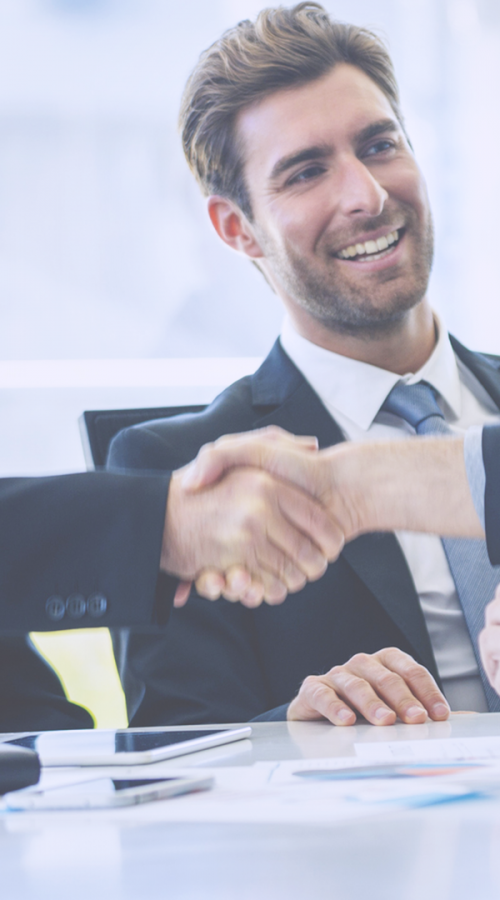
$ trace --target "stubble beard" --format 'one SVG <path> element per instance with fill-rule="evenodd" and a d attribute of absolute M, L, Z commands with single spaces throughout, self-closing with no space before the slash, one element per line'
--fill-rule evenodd
<path fill-rule="evenodd" d="M 432 219 L 429 212 L 425 223 L 419 223 L 414 210 L 405 210 L 405 231 L 408 238 L 414 238 L 414 251 L 411 272 L 402 278 L 398 266 L 373 273 L 369 290 L 360 287 L 339 274 L 336 264 L 344 265 L 324 248 L 319 256 L 320 264 L 314 264 L 300 255 L 290 251 L 285 255 L 262 236 L 260 240 L 275 278 L 294 302 L 327 329 L 337 333 L 370 338 L 382 337 L 397 330 L 409 311 L 421 302 L 426 293 L 433 260 L 434 236 Z M 385 224 L 379 219 L 363 231 L 374 230 Z M 391 281 L 394 285 L 391 291 Z"/>

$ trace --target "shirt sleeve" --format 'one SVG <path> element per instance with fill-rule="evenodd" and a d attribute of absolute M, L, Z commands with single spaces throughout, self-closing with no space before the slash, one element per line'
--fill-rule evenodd
<path fill-rule="evenodd" d="M 475 426 L 468 429 L 465 436 L 464 445 L 464 452 L 466 471 L 474 506 L 483 528 L 485 528 L 485 498 L 486 476 L 482 447 L 483 431 L 483 426 Z"/>

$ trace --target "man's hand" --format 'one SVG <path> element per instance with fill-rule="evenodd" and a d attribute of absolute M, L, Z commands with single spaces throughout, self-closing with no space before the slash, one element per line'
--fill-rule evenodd
<path fill-rule="evenodd" d="M 237 466 L 251 466 L 267 471 L 277 478 L 288 481 L 315 497 L 339 525 L 347 542 L 365 531 L 415 530 L 451 536 L 482 537 L 483 532 L 470 495 L 463 456 L 463 440 L 450 438 L 415 438 L 404 441 L 367 443 L 344 443 L 313 454 L 280 429 L 272 428 L 224 437 L 202 448 L 195 461 L 185 469 L 183 485 L 187 492 L 197 492 Z M 222 593 L 230 599 L 250 598 L 248 605 L 254 605 L 266 596 L 261 581 L 238 564 L 230 571 L 206 571 L 197 573 L 197 589 L 206 596 L 215 597 Z M 176 601 L 178 605 L 186 600 L 187 592 L 183 586 L 184 595 Z"/>
<path fill-rule="evenodd" d="M 286 480 L 297 481 L 298 485 L 312 493 L 314 473 L 309 467 L 308 460 L 317 456 L 318 446 L 317 438 L 310 436 L 296 436 L 275 425 L 247 432 L 226 435 L 201 447 L 196 458 L 184 469 L 183 485 L 187 490 L 195 491 L 214 483 L 232 468 L 240 466 L 249 466 L 263 469 Z M 304 462 L 303 469 L 300 461 Z"/>
<path fill-rule="evenodd" d="M 258 600 L 250 589 L 254 581 L 261 586 L 262 598 L 271 603 L 281 603 L 288 592 L 300 590 L 308 580 L 315 580 L 323 574 L 330 559 L 336 558 L 343 544 L 343 533 L 319 502 L 298 488 L 257 469 L 239 468 L 230 471 L 217 482 L 204 490 L 193 492 L 183 487 L 183 469 L 172 475 L 168 501 L 161 564 L 162 569 L 189 582 L 208 568 L 223 572 L 232 571 L 233 577 L 250 578 L 249 592 L 248 605 L 255 605 Z"/>
<path fill-rule="evenodd" d="M 347 541 L 367 531 L 390 531 L 399 529 L 427 532 L 448 536 L 485 537 L 474 507 L 468 484 L 463 453 L 463 438 L 416 438 L 387 442 L 345 442 L 314 454 L 299 453 L 293 443 L 283 444 L 261 440 L 258 432 L 247 434 L 228 436 L 203 448 L 186 475 L 186 486 L 194 490 L 208 484 L 231 466 L 257 466 L 282 479 L 290 481 L 317 498 L 340 524 Z"/>
<path fill-rule="evenodd" d="M 249 432 L 225 436 L 201 448 L 196 459 L 183 470 L 182 486 L 187 493 L 196 492 L 213 485 L 234 468 L 248 466 L 271 473 L 282 472 L 281 480 L 288 480 L 293 484 L 295 475 L 298 483 L 307 493 L 312 492 L 316 469 L 310 469 L 306 461 L 317 458 L 317 438 L 308 436 L 295 436 L 275 425 Z M 211 566 L 196 574 L 196 587 L 199 594 L 210 599 L 216 599 L 221 596 L 233 601 L 239 600 L 249 607 L 255 607 L 265 600 L 269 602 L 281 602 L 288 592 L 282 588 L 280 599 L 270 600 L 269 593 L 260 575 L 250 571 L 241 564 L 237 564 L 224 571 Z M 177 607 L 183 606 L 188 600 L 191 584 L 183 581 L 177 591 L 174 603 Z M 330 555 L 329 561 L 333 561 L 341 551 L 344 541 L 336 541 L 336 551 Z"/>
<path fill-rule="evenodd" d="M 288 708 L 287 720 L 308 720 L 325 718 L 335 725 L 354 725 L 357 712 L 370 723 L 376 725 L 393 725 L 398 716 L 405 724 L 421 724 L 428 718 L 439 721 L 449 718 L 449 706 L 429 672 L 409 655 L 396 648 L 386 648 L 371 655 L 362 653 L 355 655 L 344 665 L 335 667 L 323 676 L 309 676 L 303 683 L 298 694 Z"/>
<path fill-rule="evenodd" d="M 500 587 L 498 587 L 495 594 L 495 599 L 486 607 L 485 616 L 486 620 L 485 627 L 479 635 L 479 646 L 482 662 L 488 678 L 489 682 L 496 692 L 500 694 Z"/>
<path fill-rule="evenodd" d="M 318 442 L 314 436 L 295 436 L 277 426 L 269 426 L 247 433 L 225 436 L 201 448 L 195 460 L 183 469 L 182 487 L 189 493 L 214 484 L 233 468 L 246 465 L 246 456 L 254 467 L 271 470 L 270 460 L 278 454 L 293 450 L 300 457 L 317 456 Z M 260 574 L 251 573 L 241 564 L 232 565 L 225 571 L 215 568 L 213 564 L 196 574 L 196 587 L 199 594 L 213 601 L 221 596 L 232 601 L 240 601 L 248 607 L 254 607 L 263 602 L 280 602 L 285 599 L 287 590 L 284 584 L 272 600 Z M 175 596 L 174 605 L 179 608 L 187 603 L 192 583 L 185 581 L 180 583 Z M 338 546 L 336 556 L 341 551 L 343 540 Z"/>

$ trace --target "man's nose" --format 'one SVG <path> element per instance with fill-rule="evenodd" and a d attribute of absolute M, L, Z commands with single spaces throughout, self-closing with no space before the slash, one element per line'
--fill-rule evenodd
<path fill-rule="evenodd" d="M 343 215 L 350 216 L 358 214 L 374 217 L 380 215 L 383 210 L 388 194 L 363 162 L 354 156 L 342 162 L 339 174 L 340 178 L 338 185 L 339 193 L 339 205 Z"/>

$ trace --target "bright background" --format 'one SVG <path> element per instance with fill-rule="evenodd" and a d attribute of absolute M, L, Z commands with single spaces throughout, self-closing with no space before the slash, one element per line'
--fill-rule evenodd
<path fill-rule="evenodd" d="M 269 348 L 280 328 L 281 308 L 255 269 L 226 250 L 210 231 L 201 198 L 182 157 L 175 125 L 180 93 L 199 52 L 239 19 L 254 15 L 263 4 L 249 0 L 0 0 L 0 409 L 6 437 L 0 445 L 0 475 L 72 471 L 84 467 L 76 421 L 82 409 L 208 401 L 242 367 L 249 372 Z M 325 0 L 325 6 L 337 17 L 376 28 L 388 41 L 399 79 L 408 130 L 428 182 L 436 226 L 437 258 L 431 286 L 432 299 L 452 331 L 475 350 L 500 351 L 500 271 L 496 234 L 500 194 L 500 1 L 492 0 Z M 98 724 L 123 723 L 123 703 L 112 668 L 107 633 L 39 639 L 64 676 L 69 691 L 97 711 Z"/>

